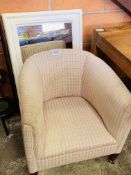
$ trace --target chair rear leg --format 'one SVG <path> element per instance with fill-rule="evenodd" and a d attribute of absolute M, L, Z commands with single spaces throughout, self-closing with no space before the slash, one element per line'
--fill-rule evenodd
<path fill-rule="evenodd" d="M 112 164 L 114 164 L 116 159 L 119 155 L 120 154 L 113 154 L 108 156 L 108 161 Z"/>

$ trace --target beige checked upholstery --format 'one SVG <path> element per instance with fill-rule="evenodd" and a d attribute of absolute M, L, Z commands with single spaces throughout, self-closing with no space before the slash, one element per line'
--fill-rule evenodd
<path fill-rule="evenodd" d="M 26 59 L 31 56 L 35 54 L 40 52 L 49 50 L 54 49 L 59 49 L 66 48 L 65 42 L 62 40 L 56 40 L 58 41 L 53 41 L 43 42 L 34 44 L 24 45 L 26 46 L 21 46 L 21 49 L 22 59 L 24 63 Z"/>
<path fill-rule="evenodd" d="M 91 54 L 91 53 L 79 50 L 65 49 L 61 49 L 56 52 L 52 50 L 39 53 L 26 60 L 22 69 L 20 77 L 19 86 L 20 103 L 24 143 L 29 172 L 32 173 L 50 168 L 59 166 L 71 163 L 116 153 L 120 153 L 131 128 L 131 98 L 130 93 L 110 67 L 99 58 Z"/>

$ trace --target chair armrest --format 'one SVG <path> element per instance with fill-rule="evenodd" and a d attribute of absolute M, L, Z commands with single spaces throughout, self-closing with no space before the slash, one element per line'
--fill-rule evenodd
<path fill-rule="evenodd" d="M 88 100 L 94 107 L 97 111 L 103 120 L 104 123 L 107 129 L 110 133 L 117 141 L 120 147 L 118 149 L 120 151 L 123 145 L 120 146 L 120 143 L 124 143 L 123 139 L 126 139 L 131 127 L 131 98 L 130 93 L 122 82 L 110 67 L 103 61 L 99 58 L 90 53 L 87 54 L 87 59 L 84 68 L 82 90 L 82 96 Z"/>
<path fill-rule="evenodd" d="M 31 61 L 30 59 L 26 61 L 22 69 L 19 80 L 19 100 L 20 104 L 21 116 L 22 126 L 31 126 L 34 138 L 34 146 L 36 153 L 37 156 L 42 153 L 44 148 L 45 132 L 45 122 L 43 112 L 43 91 L 42 82 L 39 71 L 37 69 L 32 60 Z"/>

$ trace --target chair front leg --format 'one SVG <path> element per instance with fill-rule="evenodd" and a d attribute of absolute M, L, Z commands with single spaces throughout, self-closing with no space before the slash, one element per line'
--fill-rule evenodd
<path fill-rule="evenodd" d="M 116 159 L 119 155 L 120 154 L 113 154 L 108 156 L 108 161 L 112 164 L 114 164 Z"/>

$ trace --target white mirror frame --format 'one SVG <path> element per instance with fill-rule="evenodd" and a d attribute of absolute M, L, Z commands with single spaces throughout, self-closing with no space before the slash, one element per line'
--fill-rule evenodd
<path fill-rule="evenodd" d="M 19 40 L 17 31 L 17 27 L 20 26 L 26 26 L 35 25 L 47 22 L 71 22 L 72 24 L 72 38 L 73 48 L 82 49 L 82 10 L 78 9 L 76 10 L 72 10 L 52 11 L 33 12 L 19 13 L 10 13 L 2 14 L 2 17 L 3 21 L 9 49 L 11 60 L 16 86 L 18 91 L 18 82 L 19 74 L 23 64 L 20 46 L 19 44 Z"/>

